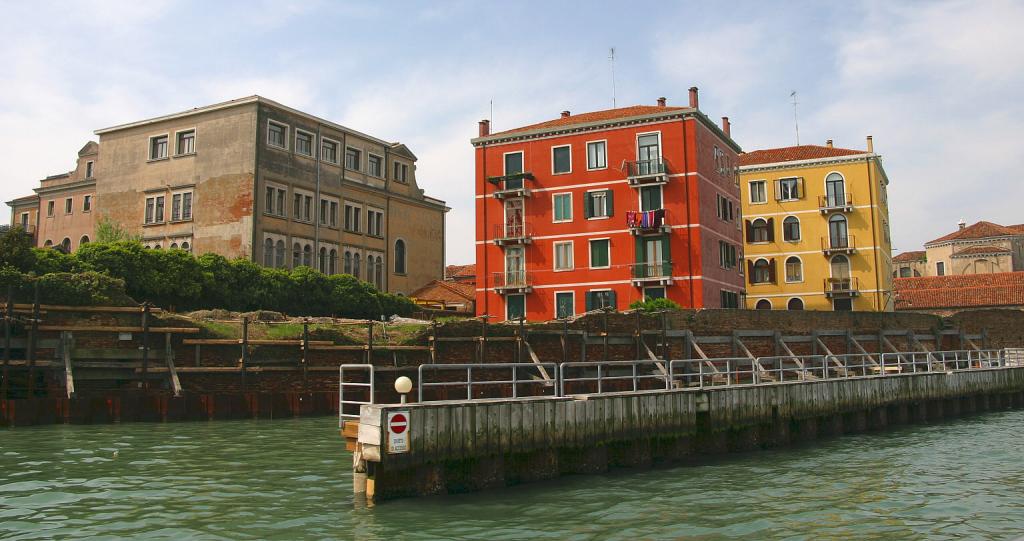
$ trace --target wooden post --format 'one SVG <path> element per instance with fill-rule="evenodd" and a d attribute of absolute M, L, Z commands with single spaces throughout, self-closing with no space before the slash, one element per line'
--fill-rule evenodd
<path fill-rule="evenodd" d="M 5 401 L 8 397 L 9 379 L 9 365 L 11 358 L 11 323 L 14 313 L 13 286 L 9 286 L 7 292 L 7 304 L 4 316 L 4 355 L 2 390 L 0 390 L 0 394 Z"/>
<path fill-rule="evenodd" d="M 781 356 L 781 351 L 782 333 L 779 331 L 773 331 L 774 351 L 774 356 L 778 357 Z"/>
<path fill-rule="evenodd" d="M 142 387 L 147 390 L 149 386 L 148 377 L 149 336 L 149 322 L 150 306 L 148 302 L 143 303 L 142 320 L 142 326 L 143 330 L 142 337 Z"/>
<path fill-rule="evenodd" d="M 485 317 L 482 321 L 482 330 L 480 346 L 480 363 L 487 363 L 487 347 L 488 325 Z"/>
<path fill-rule="evenodd" d="M 370 320 L 367 327 L 367 339 L 366 356 L 365 363 L 369 365 L 373 365 L 373 328 L 374 322 Z"/>
<path fill-rule="evenodd" d="M 74 387 L 71 352 L 73 345 L 72 333 L 68 331 L 61 331 L 60 347 L 64 366 L 64 370 L 66 393 L 67 398 L 72 398 L 75 392 Z"/>
<path fill-rule="evenodd" d="M 602 347 L 603 345 L 602 360 L 607 362 L 609 358 L 608 347 L 608 312 L 604 310 L 603 314 L 603 318 Z"/>
<path fill-rule="evenodd" d="M 668 321 L 667 312 L 662 312 L 661 315 L 662 324 L 661 331 L 661 360 L 668 360 L 671 354 L 669 346 L 667 333 L 668 329 Z"/>
<path fill-rule="evenodd" d="M 738 335 L 738 331 L 734 330 L 732 331 L 731 348 L 731 357 L 739 357 L 739 352 L 738 342 L 739 340 Z"/>
<path fill-rule="evenodd" d="M 693 343 L 693 338 L 692 331 L 687 330 L 685 334 L 684 353 L 685 359 L 692 359 L 693 355 L 692 347 Z"/>
<path fill-rule="evenodd" d="M 516 347 L 515 362 L 518 363 L 522 362 L 522 356 L 524 333 L 524 317 L 520 315 L 518 326 L 516 330 Z"/>
<path fill-rule="evenodd" d="M 585 318 L 584 321 L 584 327 L 581 340 L 581 356 L 580 361 L 584 362 L 588 360 L 587 353 L 587 342 L 589 338 L 589 320 Z"/>
<path fill-rule="evenodd" d="M 165 362 L 168 372 L 168 377 L 171 389 L 175 397 L 180 397 L 182 391 L 179 379 L 174 362 L 174 351 L 172 345 L 172 337 L 171 333 L 165 333 Z"/>
<path fill-rule="evenodd" d="M 27 352 L 29 368 L 28 393 L 29 397 L 34 397 L 35 383 L 35 371 L 36 345 L 40 312 L 40 303 L 39 299 L 40 293 L 38 280 L 34 282 L 33 293 L 33 302 L 32 319 L 29 332 L 27 348 Z"/>
<path fill-rule="evenodd" d="M 242 317 L 242 335 L 241 346 L 240 369 L 241 382 L 243 393 L 246 389 L 246 370 L 248 358 L 248 331 L 249 321 L 247 317 Z"/>
<path fill-rule="evenodd" d="M 303 333 L 302 356 L 301 360 L 302 366 L 303 387 L 308 392 L 308 367 L 309 361 L 308 357 L 310 349 L 309 342 L 309 324 L 308 319 L 304 319 L 303 324 Z"/>
<path fill-rule="evenodd" d="M 638 309 L 635 313 L 635 329 L 634 333 L 635 343 L 635 352 L 634 359 L 642 359 L 642 349 L 641 347 L 643 338 L 642 337 L 641 313 Z"/>
<path fill-rule="evenodd" d="M 434 318 L 431 323 L 431 327 L 430 348 L 429 352 L 430 358 L 430 364 L 437 364 L 437 351 L 439 344 L 437 340 L 437 322 Z"/>
<path fill-rule="evenodd" d="M 563 363 L 568 362 L 568 321 L 563 320 L 563 326 L 561 338 L 562 360 Z"/>
<path fill-rule="evenodd" d="M 818 355 L 818 341 L 819 337 L 817 329 L 812 330 L 812 339 L 811 343 L 812 355 Z"/>

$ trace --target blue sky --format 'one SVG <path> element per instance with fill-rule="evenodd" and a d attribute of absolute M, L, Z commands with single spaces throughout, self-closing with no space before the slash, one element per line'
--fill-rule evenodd
<path fill-rule="evenodd" d="M 690 86 L 701 88 L 701 108 L 712 118 L 730 116 L 733 135 L 746 151 L 795 143 L 790 90 L 798 90 L 801 142 L 863 148 L 865 135 L 872 134 L 891 181 L 891 221 L 896 250 L 909 250 L 954 229 L 958 220 L 1024 223 L 1021 136 L 1024 120 L 1024 43 L 1017 35 L 1024 26 L 1024 3 L 1007 1 L 719 3 L 703 2 L 351 2 L 97 2 L 3 2 L 0 102 L 0 199 L 28 194 L 41 177 L 71 169 L 76 152 L 98 128 L 256 93 L 385 139 L 405 142 L 418 156 L 419 185 L 450 204 L 448 261 L 459 264 L 473 260 L 472 151 L 469 141 L 493 99 L 495 131 L 556 117 L 563 109 L 580 112 L 611 107 L 608 48 L 615 46 L 618 105 L 652 104 L 659 95 L 681 105 Z"/>

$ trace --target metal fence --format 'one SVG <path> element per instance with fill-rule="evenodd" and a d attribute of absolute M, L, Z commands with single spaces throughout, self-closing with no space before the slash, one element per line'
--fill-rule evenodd
<path fill-rule="evenodd" d="M 373 365 L 365 364 L 342 364 L 339 368 L 339 424 L 347 418 L 360 418 L 359 412 L 361 405 L 374 403 L 375 378 L 375 370 Z M 356 373 L 368 373 L 364 381 L 346 381 L 346 370 L 349 374 Z M 357 399 L 364 396 L 368 398 L 365 400 Z M 346 388 L 350 390 L 346 399 Z M 351 397 L 355 394 L 356 398 Z"/>
<path fill-rule="evenodd" d="M 449 398 L 433 398 L 424 394 L 430 389 L 465 388 L 465 399 L 469 400 L 483 398 L 515 398 L 531 396 L 555 396 L 558 392 L 558 367 L 556 363 L 479 363 L 475 364 L 428 364 L 420 365 L 418 371 L 418 401 L 422 402 Z M 430 374 L 448 373 L 452 375 L 447 379 L 439 380 L 430 380 Z M 473 396 L 475 387 L 479 396 Z"/>

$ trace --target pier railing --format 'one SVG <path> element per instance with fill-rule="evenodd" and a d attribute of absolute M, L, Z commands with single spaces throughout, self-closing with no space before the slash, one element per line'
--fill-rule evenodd
<path fill-rule="evenodd" d="M 365 404 L 374 404 L 375 370 L 373 365 L 365 364 L 341 364 L 339 368 L 339 420 L 343 422 L 345 418 L 358 419 L 360 407 Z M 346 381 L 346 373 L 366 373 L 365 381 Z M 364 396 L 367 400 L 361 400 Z"/>
<path fill-rule="evenodd" d="M 558 364 L 553 363 L 500 363 L 478 364 L 428 364 L 420 365 L 418 371 L 418 401 L 422 402 L 435 400 L 462 399 L 516 398 L 534 396 L 556 396 L 559 388 L 557 377 L 559 371 Z M 448 397 L 446 392 L 441 392 L 442 398 L 432 398 L 424 394 L 431 388 L 436 389 L 457 388 L 456 396 Z M 448 377 L 440 380 L 434 379 L 443 373 L 447 373 Z M 474 388 L 478 393 L 474 397 Z M 550 375 L 555 373 L 555 380 Z"/>

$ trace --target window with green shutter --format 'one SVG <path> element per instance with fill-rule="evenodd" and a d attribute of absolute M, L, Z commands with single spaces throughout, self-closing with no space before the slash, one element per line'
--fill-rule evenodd
<path fill-rule="evenodd" d="M 595 291 L 589 291 L 586 295 L 586 311 L 590 311 L 607 308 L 617 309 L 616 296 L 615 291 L 611 290 L 599 290 Z"/>
<path fill-rule="evenodd" d="M 661 186 L 645 186 L 640 189 L 641 207 L 641 211 L 657 210 L 663 208 L 662 203 L 662 193 Z"/>
<path fill-rule="evenodd" d="M 599 190 L 599 191 L 586 192 L 584 208 L 586 218 L 598 218 L 609 217 L 613 215 L 613 192 L 610 190 Z"/>
<path fill-rule="evenodd" d="M 574 294 L 571 292 L 555 292 L 556 315 L 555 313 L 557 319 L 569 318 L 575 314 L 574 303 Z"/>
<path fill-rule="evenodd" d="M 608 268 L 610 265 L 610 239 L 598 239 L 590 241 L 590 268 Z"/>
<path fill-rule="evenodd" d="M 572 221 L 572 195 L 569 193 L 553 194 L 553 221 Z"/>

